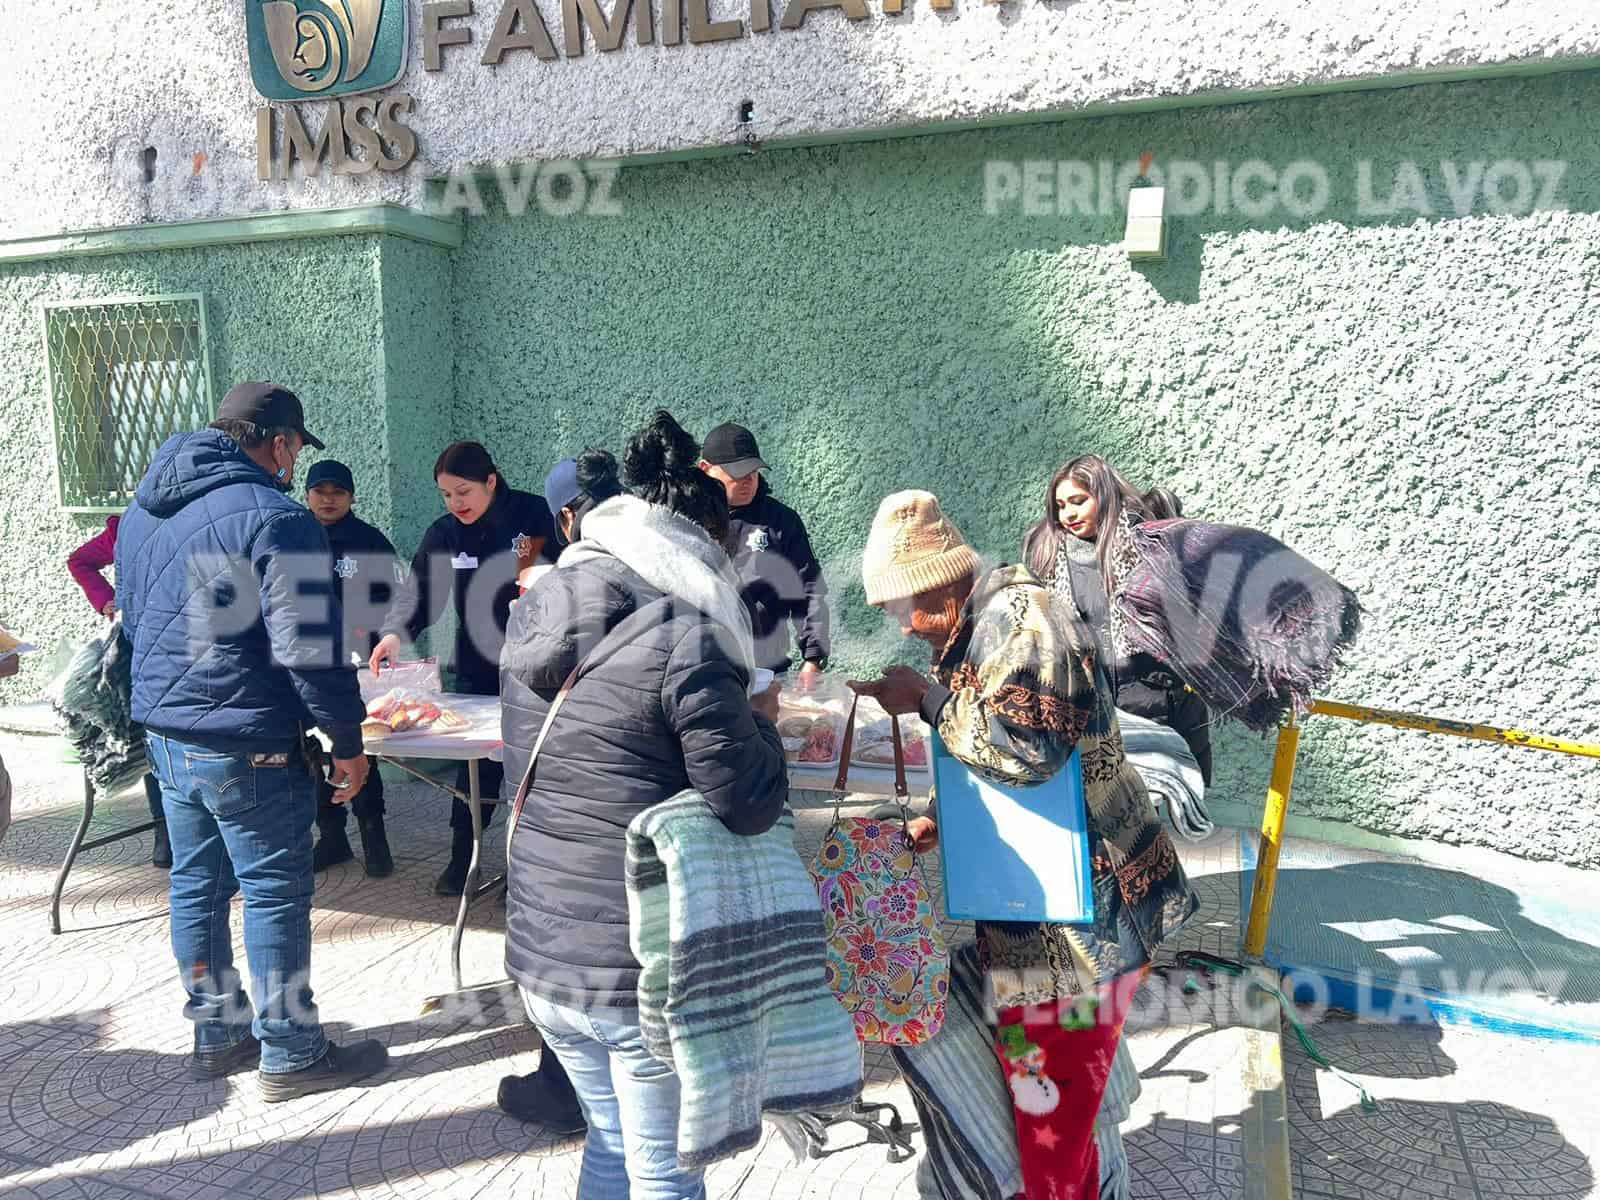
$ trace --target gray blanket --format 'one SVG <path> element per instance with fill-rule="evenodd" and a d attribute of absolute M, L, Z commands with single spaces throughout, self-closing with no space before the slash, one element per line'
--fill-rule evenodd
<path fill-rule="evenodd" d="M 1204 840 L 1215 828 L 1204 805 L 1205 785 L 1199 766 L 1183 737 L 1175 731 L 1154 721 L 1117 709 L 1117 715 L 1127 761 L 1136 768 L 1153 799 L 1164 806 L 1175 831 L 1186 840 L 1193 842 Z"/>

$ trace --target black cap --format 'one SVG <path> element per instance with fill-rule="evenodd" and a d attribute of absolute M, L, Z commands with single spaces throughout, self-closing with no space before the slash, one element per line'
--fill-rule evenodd
<path fill-rule="evenodd" d="M 705 439 L 701 454 L 704 461 L 720 467 L 734 478 L 742 478 L 757 470 L 767 468 L 753 434 L 745 427 L 732 423 L 725 423 L 712 430 Z"/>
<path fill-rule="evenodd" d="M 331 459 L 323 459 L 312 465 L 307 476 L 306 488 L 308 492 L 323 483 L 331 483 L 354 495 L 353 477 L 349 468 L 342 463 Z"/>
<path fill-rule="evenodd" d="M 217 413 L 217 420 L 242 420 L 264 427 L 288 427 L 298 432 L 306 444 L 318 450 L 326 449 L 324 443 L 305 428 L 303 408 L 298 398 L 288 389 L 268 382 L 252 381 L 235 385 L 226 395 Z"/>

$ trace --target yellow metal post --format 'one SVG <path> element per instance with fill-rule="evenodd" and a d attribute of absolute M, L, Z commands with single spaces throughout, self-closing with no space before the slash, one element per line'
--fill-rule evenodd
<path fill-rule="evenodd" d="M 1279 857 L 1297 757 L 1300 730 L 1292 718 L 1280 729 L 1262 823 L 1250 913 L 1245 942 L 1245 955 L 1258 958 L 1264 951 L 1273 908 Z"/>

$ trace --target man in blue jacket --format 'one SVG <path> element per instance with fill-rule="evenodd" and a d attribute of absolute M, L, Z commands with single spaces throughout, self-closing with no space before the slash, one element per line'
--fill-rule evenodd
<path fill-rule="evenodd" d="M 314 516 L 287 495 L 300 449 L 324 444 L 306 431 L 301 404 L 291 391 L 268 383 L 243 383 L 229 391 L 209 429 L 173 436 L 159 450 L 121 524 L 116 546 L 117 601 L 132 648 L 132 718 L 146 728 L 150 762 L 160 784 L 173 851 L 170 903 L 172 943 L 188 999 L 183 1012 L 195 1025 L 193 1071 L 214 1078 L 259 1064 L 262 1098 L 272 1102 L 347 1085 L 381 1070 L 388 1054 L 376 1039 L 336 1047 L 324 1035 L 309 985 L 312 830 L 320 769 L 305 730 L 318 727 L 332 740 L 333 785 L 346 795 L 360 791 L 369 771 L 359 729 L 365 712 L 354 675 L 335 657 L 340 615 L 326 572 L 328 541 Z M 233 966 L 228 904 L 244 891 L 244 934 L 255 1012 Z"/>

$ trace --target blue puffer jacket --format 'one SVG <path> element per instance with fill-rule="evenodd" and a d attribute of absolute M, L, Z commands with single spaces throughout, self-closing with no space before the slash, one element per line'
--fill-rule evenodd
<path fill-rule="evenodd" d="M 133 650 L 133 718 L 158 733 L 232 752 L 271 753 L 293 749 L 301 729 L 316 726 L 331 737 L 335 757 L 352 758 L 361 751 L 360 724 L 365 714 L 354 672 L 334 661 L 332 632 L 341 622 L 326 571 L 328 544 L 322 528 L 308 510 L 293 500 L 226 435 L 210 429 L 174 436 L 162 446 L 119 526 L 115 553 L 117 600 Z"/>

